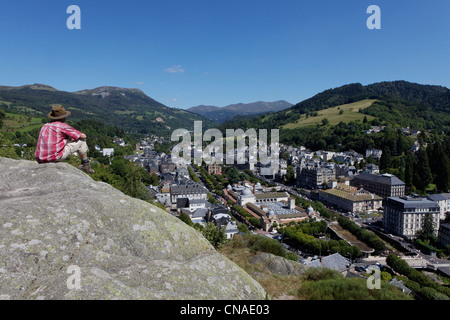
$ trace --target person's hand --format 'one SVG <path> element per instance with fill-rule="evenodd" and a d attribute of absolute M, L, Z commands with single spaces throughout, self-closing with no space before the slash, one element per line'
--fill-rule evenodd
<path fill-rule="evenodd" d="M 85 140 L 87 137 L 83 132 L 80 137 L 81 140 Z"/>

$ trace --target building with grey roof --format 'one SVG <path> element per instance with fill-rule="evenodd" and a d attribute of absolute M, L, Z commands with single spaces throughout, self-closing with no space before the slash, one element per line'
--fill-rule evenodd
<path fill-rule="evenodd" d="M 334 205 L 348 212 L 355 212 L 364 213 L 373 210 L 379 209 L 382 205 L 382 198 L 363 189 L 359 190 L 355 187 L 352 187 L 342 183 L 338 183 L 336 188 L 325 190 L 319 190 L 319 200 L 326 203 Z"/>
<path fill-rule="evenodd" d="M 427 198 L 428 199 L 435 202 L 439 205 L 440 209 L 440 218 L 441 220 L 445 220 L 446 216 L 446 212 L 448 211 L 448 201 L 447 197 L 443 194 L 431 194 L 433 195 L 428 195 Z"/>
<path fill-rule="evenodd" d="M 231 221 L 226 225 L 225 230 L 225 234 L 227 239 L 230 239 L 234 237 L 234 235 L 239 233 L 236 222 L 232 221 Z"/>
<path fill-rule="evenodd" d="M 387 174 L 381 174 L 381 175 L 366 173 L 368 172 L 363 172 L 358 175 L 354 176 L 351 182 L 351 185 L 360 188 L 362 188 L 368 191 L 376 194 L 383 198 L 392 197 L 401 197 L 405 195 L 405 183 L 399 179 L 395 175 Z"/>
<path fill-rule="evenodd" d="M 436 235 L 438 231 L 440 222 L 440 210 L 439 205 L 435 202 L 425 198 L 413 197 L 390 197 L 386 199 L 384 206 L 383 219 L 383 223 L 385 231 L 391 233 L 410 239 L 415 238 L 417 234 L 423 227 L 426 214 L 431 214 L 434 222 Z"/>
<path fill-rule="evenodd" d="M 330 167 L 314 165 L 312 166 L 307 166 L 303 168 L 298 167 L 297 178 L 297 186 L 302 188 L 315 189 L 324 184 L 324 183 L 328 183 L 331 179 L 336 179 L 336 171 L 335 167 L 329 166 Z"/>
<path fill-rule="evenodd" d="M 203 186 L 199 184 L 187 184 L 185 185 L 171 185 L 170 187 L 170 191 L 171 203 L 176 205 L 178 197 L 179 198 L 188 198 L 189 200 L 200 199 L 207 200 L 207 189 Z"/>
<path fill-rule="evenodd" d="M 410 294 L 411 292 L 411 290 L 404 285 L 402 280 L 398 280 L 395 278 L 390 281 L 390 284 L 400 289 L 403 293 Z"/>
<path fill-rule="evenodd" d="M 326 268 L 334 270 L 341 272 L 347 271 L 350 266 L 351 266 L 351 262 L 349 260 L 338 253 L 334 253 L 334 254 L 316 259 L 305 263 L 307 266 L 315 268 Z"/>
<path fill-rule="evenodd" d="M 191 220 L 194 224 L 197 223 L 198 223 L 201 225 L 206 226 L 206 225 L 208 221 L 208 209 L 204 208 L 199 208 L 192 212 L 190 216 Z"/>

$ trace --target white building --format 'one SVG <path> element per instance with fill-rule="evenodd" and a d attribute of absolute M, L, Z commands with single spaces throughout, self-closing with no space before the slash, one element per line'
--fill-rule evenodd
<path fill-rule="evenodd" d="M 435 202 L 425 198 L 403 197 L 388 197 L 384 204 L 383 224 L 386 232 L 395 234 L 407 238 L 415 238 L 417 234 L 422 228 L 427 214 L 431 214 L 435 228 L 435 232 L 437 237 L 440 223 L 440 206 Z"/>
<path fill-rule="evenodd" d="M 249 188 L 245 188 L 241 193 L 239 197 L 239 205 L 243 207 L 245 204 L 250 203 L 255 204 L 256 200 L 255 196 Z"/>
<path fill-rule="evenodd" d="M 112 148 L 105 148 L 102 150 L 103 156 L 107 156 L 110 157 L 114 155 L 114 149 Z"/>
<path fill-rule="evenodd" d="M 428 199 L 435 202 L 439 205 L 440 211 L 440 219 L 443 220 L 445 219 L 445 214 L 448 210 L 448 201 L 447 197 L 442 194 L 434 194 L 427 196 L 427 200 Z"/>
<path fill-rule="evenodd" d="M 171 185 L 170 188 L 170 193 L 171 201 L 172 205 L 176 204 L 178 198 L 188 198 L 189 200 L 200 199 L 207 200 L 207 190 L 204 186 L 197 184 L 189 184 L 187 185 Z"/>
<path fill-rule="evenodd" d="M 239 231 L 237 228 L 236 222 L 232 221 L 230 221 L 227 225 L 225 229 L 225 234 L 227 239 L 230 239 L 234 237 L 234 235 L 239 233 Z"/>

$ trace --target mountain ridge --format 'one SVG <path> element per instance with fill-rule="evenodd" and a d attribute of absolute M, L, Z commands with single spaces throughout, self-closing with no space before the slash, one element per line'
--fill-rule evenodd
<path fill-rule="evenodd" d="M 185 109 L 189 111 L 196 113 L 205 117 L 211 120 L 221 123 L 230 119 L 236 116 L 240 116 L 241 115 L 245 116 L 280 111 L 288 108 L 294 105 L 284 100 L 277 100 L 279 101 L 269 102 L 259 101 L 251 103 L 240 103 L 232 104 L 222 107 L 213 106 L 205 105 L 201 105 Z"/>
<path fill-rule="evenodd" d="M 60 104 L 72 112 L 71 120 L 83 120 L 88 119 L 101 121 L 108 125 L 119 126 L 128 132 L 142 134 L 155 134 L 165 136 L 169 136 L 174 129 L 179 128 L 193 129 L 194 121 L 203 121 L 205 127 L 211 124 L 210 120 L 189 111 L 166 106 L 150 97 L 141 90 L 108 86 L 103 86 L 92 89 L 86 89 L 74 92 L 61 91 L 47 85 L 38 84 L 15 87 L 9 86 L 0 86 L 0 106 L 5 108 L 45 117 L 53 105 Z"/>

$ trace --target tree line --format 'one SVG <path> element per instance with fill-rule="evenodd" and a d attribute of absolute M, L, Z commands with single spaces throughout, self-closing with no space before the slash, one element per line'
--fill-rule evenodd
<path fill-rule="evenodd" d="M 309 222 L 305 222 L 293 223 L 285 227 L 282 227 L 277 230 L 288 240 L 288 242 L 295 247 L 311 254 L 320 255 L 326 255 L 335 253 L 339 253 L 343 256 L 349 256 L 353 259 L 363 256 L 360 250 L 358 247 L 349 245 L 345 240 L 326 240 L 315 238 L 324 234 L 327 229 L 327 225 L 326 221 L 318 222 L 307 221 Z"/>
<path fill-rule="evenodd" d="M 450 288 L 442 286 L 431 280 L 423 273 L 409 266 L 407 262 L 399 258 L 398 256 L 392 254 L 388 256 L 386 261 L 388 266 L 389 266 L 396 272 L 402 275 L 408 277 L 404 283 L 409 289 L 411 289 L 416 297 L 421 300 L 450 300 Z"/>
<path fill-rule="evenodd" d="M 385 250 L 386 246 L 383 240 L 382 240 L 374 233 L 359 226 L 355 223 L 349 219 L 341 216 L 338 220 L 339 225 L 343 228 L 347 230 L 359 239 L 377 252 L 381 252 Z"/>

